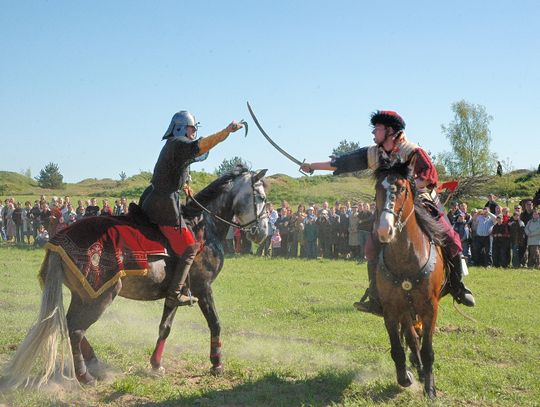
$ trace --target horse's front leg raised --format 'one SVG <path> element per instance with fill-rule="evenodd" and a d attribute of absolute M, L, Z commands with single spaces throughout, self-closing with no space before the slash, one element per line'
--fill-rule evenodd
<path fill-rule="evenodd" d="M 223 371 L 223 367 L 221 355 L 221 343 L 220 334 L 221 328 L 215 306 L 211 287 L 207 286 L 204 291 L 199 297 L 199 306 L 206 319 L 211 334 L 210 341 L 210 360 L 212 364 L 211 372 L 214 374 L 221 374 Z"/>
<path fill-rule="evenodd" d="M 391 345 L 391 355 L 395 365 L 398 384 L 404 387 L 409 387 L 412 383 L 412 374 L 406 368 L 406 357 L 405 352 L 400 340 L 400 335 L 397 320 L 386 315 L 386 311 L 384 318 L 387 331 L 388 332 Z"/>
<path fill-rule="evenodd" d="M 162 317 L 159 327 L 159 336 L 153 353 L 151 357 L 150 361 L 152 368 L 155 372 L 162 373 L 164 372 L 164 368 L 162 367 L 161 362 L 166 340 L 170 333 L 172 325 L 177 309 L 177 307 L 168 307 L 165 302 L 163 310 Z"/>

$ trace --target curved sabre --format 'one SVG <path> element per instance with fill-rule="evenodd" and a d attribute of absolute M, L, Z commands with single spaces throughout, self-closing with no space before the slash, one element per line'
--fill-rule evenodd
<path fill-rule="evenodd" d="M 306 161 L 304 160 L 303 162 L 299 160 L 287 152 L 271 139 L 269 135 L 265 131 L 260 124 L 251 107 L 248 101 L 247 106 L 250 114 L 253 120 L 261 133 L 267 140 L 270 144 L 286 157 L 293 162 L 300 166 Z M 302 174 L 306 175 L 308 174 L 301 170 L 299 170 Z M 313 175 L 313 170 L 308 173 Z"/>

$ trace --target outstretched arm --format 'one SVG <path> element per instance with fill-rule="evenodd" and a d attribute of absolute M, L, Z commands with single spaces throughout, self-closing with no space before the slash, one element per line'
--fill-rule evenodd
<path fill-rule="evenodd" d="M 331 161 L 326 161 L 328 162 L 305 163 L 301 165 L 300 169 L 305 172 L 310 172 L 313 170 L 323 170 L 334 171 L 338 168 L 332 166 Z"/>
<path fill-rule="evenodd" d="M 221 142 L 225 140 L 229 135 L 231 133 L 235 132 L 241 128 L 243 128 L 243 124 L 233 121 L 224 129 L 216 133 L 200 139 L 199 142 L 199 152 L 197 156 L 200 156 L 206 153 L 216 145 Z"/>

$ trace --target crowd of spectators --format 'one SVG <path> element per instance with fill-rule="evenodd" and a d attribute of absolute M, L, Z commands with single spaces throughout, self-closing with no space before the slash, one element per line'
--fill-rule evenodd
<path fill-rule="evenodd" d="M 318 258 L 344 258 L 364 261 L 364 246 L 371 231 L 375 207 L 374 203 L 343 203 L 337 202 L 331 208 L 326 201 L 320 206 L 311 202 L 307 208 L 301 203 L 294 213 L 286 201 L 282 201 L 280 208 L 276 210 L 271 203 L 266 205 L 270 223 L 270 235 L 258 248 L 256 254 L 260 256 Z M 461 239 L 464 255 L 470 265 L 489 267 L 521 267 L 540 268 L 540 222 L 537 202 L 527 198 L 514 206 L 513 211 L 498 204 L 494 195 L 490 194 L 483 208 L 469 210 L 466 202 L 453 203 L 447 215 L 454 229 Z M 230 227 L 226 240 L 228 253 L 252 253 L 251 243 L 245 238 L 240 230 Z"/>
<path fill-rule="evenodd" d="M 285 257 L 298 257 L 313 259 L 318 257 L 334 259 L 339 258 L 347 258 L 364 261 L 364 245 L 370 233 L 375 209 L 375 203 L 356 203 L 346 202 L 342 204 L 337 200 L 333 207 L 324 201 L 321 206 L 313 202 L 309 203 L 307 207 L 302 203 L 294 210 L 289 205 L 287 201 L 282 201 L 280 208 L 274 209 L 272 202 L 267 204 L 267 211 L 269 219 L 269 235 L 266 240 L 259 245 L 256 254 L 260 256 Z M 250 253 L 252 249 L 250 244 L 240 231 L 231 227 L 226 239 L 228 252 L 233 253 Z"/>
<path fill-rule="evenodd" d="M 364 260 L 364 246 L 372 229 L 375 204 L 360 202 L 356 203 L 336 201 L 332 207 L 327 201 L 319 205 L 312 201 L 307 207 L 301 203 L 294 211 L 284 199 L 276 210 L 271 203 L 267 203 L 270 233 L 266 240 L 260 244 L 256 252 L 258 256 L 317 258 L 342 258 Z M 447 214 L 451 224 L 461 239 L 464 254 L 470 265 L 489 267 L 523 267 L 540 268 L 540 217 L 538 211 L 539 200 L 524 199 L 511 210 L 498 204 L 494 195 L 490 194 L 483 208 L 469 210 L 466 202 L 453 203 Z M 128 203 L 125 197 L 117 199 L 112 207 L 107 199 L 103 199 L 101 209 L 95 198 L 78 201 L 74 208 L 70 197 L 53 197 L 49 202 L 44 195 L 32 203 L 28 201 L 21 203 L 10 197 L 0 202 L 0 240 L 11 241 L 15 243 L 42 246 L 57 232 L 84 217 L 128 214 Z M 226 250 L 230 253 L 252 253 L 252 245 L 239 229 L 231 227 L 226 238 Z"/>
<path fill-rule="evenodd" d="M 14 242 L 19 245 L 32 245 L 43 246 L 54 234 L 84 217 L 120 215 L 128 213 L 128 200 L 124 197 L 115 201 L 114 206 L 111 207 L 107 199 L 103 199 L 101 209 L 97 204 L 97 200 L 93 198 L 85 201 L 80 199 L 74 207 L 69 196 L 61 197 L 54 196 L 49 202 L 43 194 L 39 200 L 35 200 L 33 204 L 29 201 L 22 203 L 17 201 L 13 198 L 8 198 L 0 202 L 0 240 Z"/>
<path fill-rule="evenodd" d="M 498 204 L 494 195 L 490 194 L 484 207 L 480 209 L 472 209 L 469 214 L 467 203 L 463 202 L 453 204 L 448 214 L 448 218 L 461 239 L 464 255 L 468 260 L 469 264 L 486 267 L 517 268 L 521 267 L 540 268 L 540 222 L 538 210 L 538 205 L 534 204 L 532 199 L 526 199 L 514 206 L 512 211 L 507 207 L 503 207 Z"/>

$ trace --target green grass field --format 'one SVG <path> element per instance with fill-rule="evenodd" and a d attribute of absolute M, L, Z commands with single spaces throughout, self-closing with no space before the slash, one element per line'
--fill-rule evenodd
<path fill-rule="evenodd" d="M 63 405 L 176 406 L 275 406 L 334 405 L 345 406 L 386 405 L 531 406 L 540 404 L 540 307 L 537 300 L 540 284 L 538 271 L 471 268 L 467 283 L 475 293 L 478 304 L 474 309 L 461 309 L 479 322 L 472 322 L 456 312 L 449 297 L 443 300 L 434 343 L 436 361 L 434 366 L 438 397 L 435 403 L 425 402 L 419 382 L 406 390 L 397 386 L 383 319 L 354 311 L 352 304 L 367 285 L 366 267 L 353 262 L 320 260 L 314 261 L 266 259 L 244 257 L 227 259 L 223 271 L 213 286 L 221 320 L 225 373 L 219 377 L 209 375 L 209 332 L 198 308 L 179 309 L 164 355 L 165 376 L 151 376 L 148 361 L 156 340 L 162 302 L 137 302 L 118 298 L 87 334 L 106 369 L 98 386 L 72 394 L 56 389 L 0 393 L 0 404 L 19 406 Z M 0 364 L 8 360 L 38 313 L 40 291 L 36 277 L 44 251 L 0 246 Z M 66 290 L 65 303 L 70 300 Z"/>

